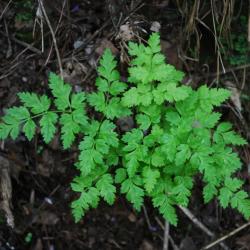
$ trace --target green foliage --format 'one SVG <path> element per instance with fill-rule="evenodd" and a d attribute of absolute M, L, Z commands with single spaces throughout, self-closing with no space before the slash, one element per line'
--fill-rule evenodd
<path fill-rule="evenodd" d="M 17 94 L 22 104 L 22 106 L 10 108 L 6 111 L 6 115 L 2 118 L 4 123 L 0 123 L 0 138 L 5 139 L 10 135 L 12 139 L 16 139 L 20 131 L 24 132 L 25 135 L 29 141 L 35 136 L 36 128 L 40 124 L 40 131 L 45 142 L 48 143 L 53 139 L 57 129 L 57 122 L 59 121 L 61 128 L 61 137 L 64 149 L 66 149 L 70 147 L 75 138 L 75 135 L 81 133 L 81 127 L 87 124 L 87 119 L 85 111 L 85 102 L 84 104 L 85 97 L 84 93 L 80 93 L 76 94 L 72 93 L 70 85 L 66 84 L 55 74 L 51 73 L 49 79 L 49 86 L 52 91 L 53 99 L 45 95 L 39 96 L 34 93 L 24 92 Z M 54 105 L 55 110 L 51 109 Z"/>
<path fill-rule="evenodd" d="M 236 21 L 235 25 L 233 22 L 232 30 L 235 31 L 230 35 L 229 39 L 221 38 L 221 43 L 223 47 L 221 51 L 224 57 L 230 64 L 234 66 L 246 64 L 250 63 L 249 52 L 250 52 L 247 37 L 246 31 L 248 28 L 248 17 L 246 16 L 240 16 L 240 18 Z"/>
<path fill-rule="evenodd" d="M 99 76 L 96 80 L 96 85 L 98 89 L 98 92 L 89 94 L 87 98 L 88 103 L 95 108 L 95 110 L 103 113 L 103 115 L 109 119 L 111 119 L 128 116 L 132 113 L 128 108 L 124 107 L 121 103 L 121 98 L 118 96 L 127 88 L 127 84 L 119 80 L 120 78 L 119 72 L 116 69 L 117 64 L 110 50 L 106 50 L 103 55 L 102 59 L 100 61 L 100 65 L 98 69 Z"/>
<path fill-rule="evenodd" d="M 25 237 L 24 239 L 27 244 L 31 243 L 33 236 L 34 235 L 30 232 L 28 232 Z"/>
<path fill-rule="evenodd" d="M 56 75 L 51 72 L 48 83 L 52 93 L 52 98 L 25 92 L 18 95 L 22 105 L 8 109 L 0 125 L 0 138 L 5 139 L 9 136 L 16 139 L 21 131 L 30 140 L 35 136 L 37 125 L 45 142 L 49 143 L 58 132 L 61 136 L 63 149 L 70 148 L 75 139 L 79 138 L 79 156 L 78 161 L 75 165 L 79 172 L 71 184 L 72 190 L 78 194 L 76 200 L 71 203 L 72 210 L 75 220 L 79 221 L 89 208 L 96 208 L 102 198 L 109 204 L 115 203 L 115 196 L 123 193 L 136 210 L 140 210 L 146 197 L 150 198 L 153 204 L 165 218 L 173 225 L 177 225 L 176 205 L 187 206 L 191 197 L 195 176 L 201 175 L 204 183 L 203 193 L 205 203 L 217 197 L 223 208 L 230 206 L 239 210 L 246 218 L 250 218 L 250 201 L 246 192 L 242 190 L 243 182 L 233 176 L 241 167 L 241 162 L 237 154 L 233 151 L 233 147 L 246 144 L 246 141 L 234 132 L 230 123 L 220 121 L 221 114 L 212 110 L 229 98 L 230 93 L 227 89 L 215 88 L 211 89 L 204 85 L 195 90 L 180 83 L 184 74 L 165 62 L 165 58 L 160 51 L 160 40 L 159 35 L 155 33 L 149 37 L 148 45 L 129 43 L 129 53 L 132 58 L 129 69 L 129 84 L 121 81 L 120 76 L 116 68 L 117 64 L 110 50 L 106 50 L 101 60 L 96 81 L 97 91 L 92 93 L 72 93 L 72 88 Z M 135 116 L 136 126 L 126 133 L 120 133 L 115 121 L 126 116 Z M 87 107 L 95 110 L 98 114 L 99 119 L 89 118 L 86 113 Z"/>
<path fill-rule="evenodd" d="M 34 6 L 32 1 L 30 0 L 17 0 L 19 1 L 15 1 L 14 4 L 17 9 L 15 19 L 16 21 L 27 22 L 32 20 L 33 16 L 33 6 Z"/>

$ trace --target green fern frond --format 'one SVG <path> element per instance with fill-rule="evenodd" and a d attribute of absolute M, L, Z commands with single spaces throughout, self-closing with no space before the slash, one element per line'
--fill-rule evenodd
<path fill-rule="evenodd" d="M 64 83 L 64 81 L 57 75 L 53 73 L 50 73 L 49 76 L 49 86 L 53 95 L 53 96 L 55 99 L 55 101 L 54 101 L 57 108 L 59 110 L 65 111 L 66 109 L 70 107 L 70 99 L 69 101 L 71 91 L 72 89 L 70 85 Z"/>
<path fill-rule="evenodd" d="M 152 201 L 154 207 L 173 225 L 177 225 L 178 218 L 175 210 L 176 206 L 188 206 L 197 175 L 201 176 L 204 182 L 203 195 L 205 204 L 216 197 L 223 208 L 230 206 L 238 210 L 246 218 L 250 218 L 250 202 L 249 195 L 243 189 L 244 182 L 236 177 L 235 173 L 241 168 L 242 164 L 233 146 L 242 146 L 248 142 L 235 132 L 231 123 L 221 121 L 221 114 L 213 110 L 227 100 L 230 96 L 230 91 L 222 88 L 209 88 L 204 84 L 196 90 L 182 84 L 184 73 L 178 70 L 173 66 L 166 63 L 165 57 L 161 52 L 160 37 L 158 33 L 153 33 L 146 44 L 128 43 L 128 53 L 131 58 L 128 69 L 128 77 L 127 82 L 123 82 L 117 69 L 117 61 L 109 49 L 105 51 L 99 62 L 97 71 L 98 75 L 95 82 L 97 90 L 86 94 L 82 91 L 74 94 L 71 85 L 65 83 L 60 77 L 53 73 L 49 74 L 49 86 L 53 97 L 41 96 L 34 93 L 22 92 L 18 94 L 22 106 L 7 109 L 0 122 L 0 140 L 10 137 L 15 140 L 22 131 L 30 141 L 39 130 L 46 144 L 52 141 L 56 133 L 61 137 L 63 149 L 70 149 L 74 142 L 80 141 L 78 146 L 79 154 L 78 161 L 75 165 L 80 173 L 71 183 L 71 189 L 79 195 L 71 204 L 72 212 L 76 222 L 80 220 L 89 209 L 97 207 L 101 199 L 112 205 L 119 194 L 123 194 L 136 210 L 140 211 L 144 201 L 144 197 L 149 197 Z M 128 122 L 124 130 L 120 124 Z"/>

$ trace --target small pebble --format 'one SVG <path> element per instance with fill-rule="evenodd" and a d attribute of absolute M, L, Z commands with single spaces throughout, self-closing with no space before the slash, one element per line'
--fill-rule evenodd
<path fill-rule="evenodd" d="M 26 77 L 22 77 L 22 80 L 25 84 L 28 80 L 28 78 Z"/>
<path fill-rule="evenodd" d="M 46 200 L 44 201 L 51 205 L 53 204 L 53 202 L 51 198 L 47 197 L 46 196 L 44 200 Z"/>
<path fill-rule="evenodd" d="M 161 28 L 161 24 L 159 22 L 155 21 L 153 22 L 152 23 L 150 29 L 151 31 L 155 32 L 159 32 Z"/>

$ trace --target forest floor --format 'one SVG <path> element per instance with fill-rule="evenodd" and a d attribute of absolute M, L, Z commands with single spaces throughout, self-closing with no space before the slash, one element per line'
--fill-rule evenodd
<path fill-rule="evenodd" d="M 232 43 L 239 43 L 233 54 L 225 55 L 216 53 L 214 35 L 202 23 L 211 26 L 211 20 L 205 18 L 196 27 L 199 33 L 199 48 L 197 43 L 196 31 L 188 33 L 183 31 L 188 20 L 175 3 L 180 1 L 166 1 L 156 0 L 152 1 L 76 0 L 59 0 L 55 1 L 43 0 L 45 8 L 57 41 L 64 78 L 77 90 L 82 89 L 90 92 L 94 87 L 98 61 L 105 48 L 110 48 L 119 60 L 122 76 L 125 77 L 127 63 L 126 44 L 128 40 L 144 42 L 152 31 L 159 31 L 161 35 L 162 50 L 169 62 L 187 74 L 183 82 L 196 88 L 202 83 L 212 86 L 220 86 L 232 89 L 233 98 L 221 108 L 223 118 L 231 121 L 242 136 L 249 139 L 250 106 L 249 55 L 247 48 L 247 26 L 244 26 L 244 15 L 248 18 L 244 3 L 231 26 L 237 28 L 230 31 L 235 36 Z M 102 203 L 98 208 L 87 213 L 80 223 L 75 224 L 69 207 L 74 195 L 69 185 L 76 173 L 74 163 L 77 158 L 77 148 L 73 148 L 69 151 L 62 151 L 58 137 L 48 145 L 44 145 L 38 136 L 30 142 L 20 135 L 17 141 L 6 140 L 0 144 L 0 170 L 1 184 L 10 178 L 12 189 L 8 185 L 9 208 L 4 207 L 4 202 L 1 203 L 0 226 L 0 250 L 20 249 L 51 250 L 104 249 L 151 250 L 162 249 L 164 234 L 164 221 L 148 199 L 140 213 L 134 211 L 129 203 L 122 197 L 117 199 L 113 207 Z M 51 32 L 45 20 L 41 21 L 42 14 L 37 1 L 25 0 L 12 1 L 0 0 L 0 115 L 4 115 L 4 109 L 17 104 L 17 91 L 32 91 L 42 94 L 48 91 L 48 73 L 51 71 L 59 73 L 60 69 Z M 193 216 L 191 220 L 182 210 L 178 210 L 179 222 L 178 227 L 170 227 L 170 234 L 169 250 L 197 250 L 241 227 L 247 223 L 239 213 L 231 209 L 222 210 L 215 200 L 207 205 L 203 204 L 202 191 L 197 187 L 190 202 L 189 211 Z M 229 237 L 221 244 L 217 244 L 208 249 L 230 249 L 245 250 L 250 249 L 250 226 L 245 228 Z M 244 165 L 239 175 L 246 181 L 246 190 L 250 191 L 250 147 L 246 146 L 238 150 Z M 12 229 L 6 221 L 6 215 L 14 218 L 15 225 Z M 195 221 L 194 216 L 205 228 L 200 228 Z M 217 67 L 222 57 L 223 66 Z"/>

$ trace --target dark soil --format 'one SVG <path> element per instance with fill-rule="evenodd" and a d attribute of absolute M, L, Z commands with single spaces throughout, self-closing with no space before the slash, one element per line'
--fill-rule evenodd
<path fill-rule="evenodd" d="M 1 143 L 0 156 L 0 167 L 4 160 L 9 167 L 12 185 L 11 210 L 15 220 L 15 228 L 8 227 L 4 210 L 0 215 L 0 250 L 20 249 L 51 250 L 104 249 L 151 250 L 162 249 L 164 230 L 164 220 L 152 206 L 150 201 L 146 201 L 144 209 L 139 213 L 135 212 L 124 198 L 117 199 L 115 205 L 110 207 L 104 203 L 96 209 L 89 212 L 80 223 L 75 224 L 70 211 L 70 203 L 75 197 L 70 188 L 70 183 L 76 173 L 74 163 L 77 158 L 77 148 L 64 152 L 57 137 L 48 145 L 44 145 L 39 135 L 29 143 L 21 135 L 16 142 L 9 140 Z M 121 62 L 121 70 L 126 78 L 126 51 L 124 34 L 119 31 L 122 24 L 132 32 L 133 39 L 141 41 L 138 36 L 146 40 L 153 22 L 160 22 L 161 28 L 162 48 L 169 62 L 187 73 L 186 82 L 190 81 L 194 88 L 204 81 L 211 86 L 216 78 L 216 57 L 213 37 L 205 28 L 199 28 L 202 35 L 200 50 L 200 60 L 189 61 L 179 55 L 180 47 L 183 54 L 190 56 L 183 31 L 186 22 L 175 3 L 180 1 L 142 1 L 116 0 L 98 1 L 78 0 L 53 1 L 45 0 L 44 4 L 57 40 L 66 80 L 77 90 L 82 89 L 89 91 L 93 89 L 98 59 L 105 48 L 109 47 Z M 22 91 L 33 91 L 37 93 L 48 93 L 47 76 L 50 71 L 59 72 L 58 61 L 50 32 L 46 23 L 39 27 L 40 17 L 36 15 L 38 7 L 37 1 L 21 0 L 10 1 L 0 0 L 0 116 L 4 113 L 5 108 L 18 104 L 16 93 Z M 209 243 L 246 223 L 240 214 L 230 209 L 222 210 L 215 201 L 207 205 L 203 205 L 201 190 L 197 187 L 188 209 L 215 234 L 213 239 L 200 229 L 179 209 L 179 225 L 170 229 L 171 241 L 168 249 L 173 249 L 192 250 L 200 249 Z M 235 103 L 232 101 L 220 110 L 223 114 L 223 119 L 229 119 L 243 136 L 249 139 L 250 101 L 249 68 L 237 70 L 228 70 L 226 74 L 221 74 L 221 84 L 225 87 L 227 81 L 240 83 L 245 97 L 241 101 L 242 109 L 240 113 L 235 112 Z M 250 249 L 250 228 L 248 227 L 223 242 L 229 249 Z M 246 181 L 246 189 L 249 190 L 249 170 L 250 156 L 249 146 L 239 151 L 243 164 L 243 168 L 240 174 Z M 223 249 L 219 244 L 210 249 Z M 132 35 L 126 29 L 125 35 Z M 243 5 L 242 12 L 246 11 Z M 226 64 L 227 69 L 232 67 Z M 28 235 L 32 235 L 29 241 Z"/>

